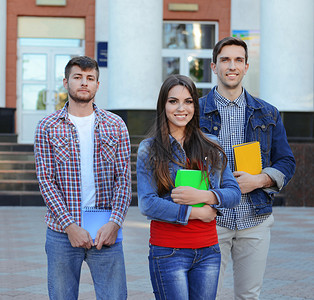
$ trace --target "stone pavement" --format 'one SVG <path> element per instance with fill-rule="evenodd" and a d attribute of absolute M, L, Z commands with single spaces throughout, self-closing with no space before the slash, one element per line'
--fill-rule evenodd
<path fill-rule="evenodd" d="M 260 300 L 291 300 L 314 299 L 314 207 L 274 207 L 275 224 L 272 230 L 272 238 L 263 288 Z M 44 250 L 45 234 L 45 226 L 43 219 L 45 207 L 0 207 L 0 299 L 5 300 L 9 299 L 24 300 L 48 299 L 46 284 L 46 258 Z M 154 299 L 150 283 L 147 258 L 148 252 L 149 222 L 141 215 L 137 207 L 130 207 L 124 226 L 124 246 L 128 287 L 128 299 L 135 300 L 149 300 Z M 82 271 L 79 300 L 95 299 L 92 281 L 87 267 L 84 262 Z M 232 300 L 232 286 L 231 265 L 229 265 L 225 281 L 224 294 L 224 300 Z"/>

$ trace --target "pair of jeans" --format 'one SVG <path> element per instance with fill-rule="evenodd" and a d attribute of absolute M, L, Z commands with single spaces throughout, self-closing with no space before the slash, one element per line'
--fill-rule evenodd
<path fill-rule="evenodd" d="M 89 267 L 93 281 L 97 300 L 103 299 L 118 300 L 122 300 L 127 298 L 127 291 L 125 267 L 122 242 L 119 242 L 109 247 L 104 246 L 101 250 L 97 250 L 94 246 L 90 249 L 72 247 L 67 234 L 54 231 L 48 228 L 46 235 L 46 243 L 45 247 L 48 261 L 48 286 L 49 298 L 52 300 L 74 300 L 78 299 L 80 275 L 83 261 L 86 261 Z"/>
<path fill-rule="evenodd" d="M 150 245 L 149 260 L 150 275 L 154 293 L 157 300 L 203 300 L 214 300 L 216 296 L 221 258 L 219 244 L 213 246 L 195 249 L 181 248 L 170 248 Z"/>

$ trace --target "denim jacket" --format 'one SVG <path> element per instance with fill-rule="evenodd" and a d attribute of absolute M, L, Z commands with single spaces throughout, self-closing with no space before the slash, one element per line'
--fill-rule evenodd
<path fill-rule="evenodd" d="M 140 212 L 152 220 L 157 220 L 185 225 L 188 223 L 189 216 L 191 212 L 191 206 L 174 203 L 171 197 L 171 191 L 168 193 L 160 197 L 157 190 L 157 185 L 153 174 L 153 170 L 148 161 L 149 153 L 153 138 L 143 140 L 141 143 L 138 150 L 137 165 L 137 188 Z M 240 203 L 241 193 L 238 185 L 229 167 L 227 166 L 222 175 L 218 169 L 214 174 L 210 174 L 210 179 L 212 186 L 211 192 L 214 192 L 218 200 L 219 204 L 212 206 L 218 209 L 221 208 L 232 208 Z M 179 158 L 182 163 L 186 163 L 186 155 L 181 145 L 170 135 L 170 141 L 173 152 Z M 173 182 L 175 181 L 175 177 L 178 169 L 182 169 L 182 167 L 169 160 L 169 169 Z M 216 141 L 218 141 L 217 137 L 211 135 L 207 135 Z"/>
<path fill-rule="evenodd" d="M 244 91 L 247 104 L 245 116 L 245 124 L 244 132 L 245 142 L 255 141 L 259 141 L 261 146 L 262 163 L 263 169 L 262 173 L 267 173 L 276 184 L 275 188 L 256 189 L 248 194 L 249 198 L 252 202 L 257 215 L 267 214 L 272 212 L 273 193 L 279 192 L 291 179 L 295 171 L 295 160 L 287 140 L 285 129 L 278 111 L 275 107 L 260 99 L 252 97 L 245 89 Z M 213 98 L 214 96 L 214 88 L 209 94 L 199 99 L 200 109 L 200 127 L 203 132 L 218 135 L 221 128 L 221 119 Z"/>

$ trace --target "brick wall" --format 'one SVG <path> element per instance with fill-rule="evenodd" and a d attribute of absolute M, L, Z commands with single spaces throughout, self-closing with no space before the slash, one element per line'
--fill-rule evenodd
<path fill-rule="evenodd" d="M 314 176 L 314 143 L 290 143 L 290 145 L 296 160 L 296 171 L 294 176 L 287 186 L 284 188 L 282 192 L 284 195 L 285 206 L 314 206 L 314 186 L 313 182 Z"/>
<path fill-rule="evenodd" d="M 231 0 L 174 0 L 163 0 L 163 20 L 171 20 L 194 21 L 213 21 L 218 22 L 219 35 L 218 38 L 219 40 L 227 36 L 230 36 L 231 20 Z M 168 3 L 187 3 L 198 4 L 199 8 L 198 12 L 170 11 L 168 9 Z"/>
<path fill-rule="evenodd" d="M 36 6 L 36 0 L 11 0 L 7 2 L 7 39 L 6 62 L 6 107 L 12 108 L 16 108 L 16 83 L 17 44 L 17 18 L 20 16 L 57 17 L 85 17 L 85 52 L 87 56 L 94 57 L 95 25 L 95 0 L 67 0 L 67 5 L 63 7 L 43 6 Z"/>

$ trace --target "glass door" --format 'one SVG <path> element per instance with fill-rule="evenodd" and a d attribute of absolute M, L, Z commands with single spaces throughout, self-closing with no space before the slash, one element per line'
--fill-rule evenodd
<path fill-rule="evenodd" d="M 218 33 L 218 24 L 215 22 L 189 22 L 165 21 L 163 24 L 163 48 L 162 52 L 163 62 L 163 80 L 171 74 L 180 74 L 188 76 L 194 81 L 198 90 L 200 96 L 206 95 L 216 84 L 216 78 L 213 74 L 210 67 L 213 48 L 217 39 Z"/>
<path fill-rule="evenodd" d="M 165 80 L 169 75 L 174 74 L 178 74 L 185 75 L 191 78 L 194 82 L 197 88 L 200 97 L 205 95 L 215 86 L 216 82 L 216 77 L 214 76 L 210 66 L 211 62 L 212 50 L 203 51 L 205 50 L 173 50 L 163 49 L 163 80 Z"/>
<path fill-rule="evenodd" d="M 68 61 L 73 57 L 79 55 L 83 55 L 83 48 L 45 47 L 19 46 L 18 68 L 17 117 L 18 139 L 19 143 L 33 143 L 35 129 L 39 121 L 45 116 L 63 107 L 67 99 L 67 93 L 63 86 L 64 68 Z"/>

